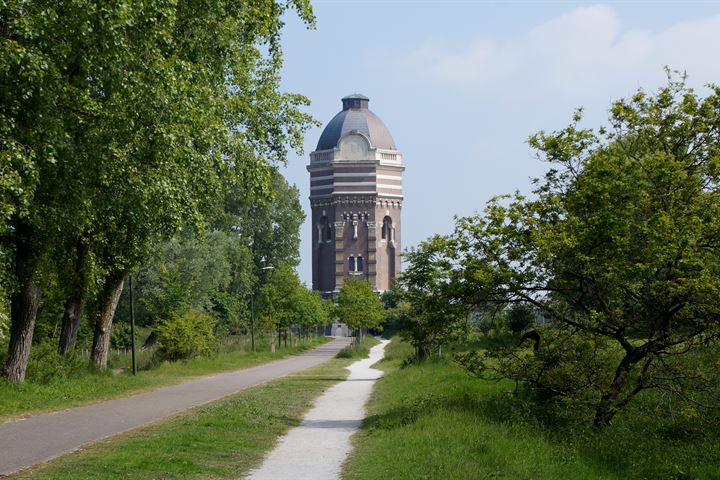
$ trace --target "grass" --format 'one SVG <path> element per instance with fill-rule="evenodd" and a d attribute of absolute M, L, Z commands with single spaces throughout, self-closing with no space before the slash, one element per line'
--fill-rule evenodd
<path fill-rule="evenodd" d="M 395 340 L 386 348 L 387 358 L 377 365 L 387 373 L 377 384 L 368 407 L 369 415 L 358 435 L 354 437 L 356 449 L 344 469 L 344 480 L 388 478 L 393 479 L 554 479 L 720 479 L 720 433 L 716 429 L 679 431 L 670 423 L 654 415 L 642 401 L 617 417 L 612 426 L 601 432 L 595 432 L 582 423 L 570 421 L 573 411 L 564 418 L 511 394 L 512 384 L 487 382 L 472 377 L 452 363 L 439 361 L 403 366 L 403 360 L 413 353 L 408 345 Z"/>
<path fill-rule="evenodd" d="M 299 424 L 304 413 L 324 390 L 347 375 L 345 368 L 352 361 L 345 359 L 333 359 L 317 367 L 250 389 L 228 398 L 193 410 L 160 424 L 150 426 L 101 442 L 73 455 L 69 455 L 21 473 L 16 478 L 49 479 L 101 479 L 134 478 L 150 479 L 239 478 L 260 464 L 266 452 L 272 448 L 279 437 L 292 427 Z"/>
<path fill-rule="evenodd" d="M 259 350 L 255 353 L 247 351 L 230 351 L 222 352 L 212 357 L 197 358 L 180 362 L 164 362 L 151 369 L 140 371 L 136 377 L 126 370 L 114 376 L 112 372 L 86 373 L 63 380 L 52 381 L 48 383 L 36 383 L 30 382 L 15 384 L 0 379 L 0 420 L 31 414 L 61 409 L 148 390 L 162 386 L 176 384 L 197 376 L 245 368 L 275 360 L 300 352 L 327 341 L 324 336 L 299 342 L 297 346 L 278 349 L 274 354 L 267 350 Z"/>
<path fill-rule="evenodd" d="M 358 344 L 349 345 L 336 354 L 336 358 L 363 359 L 368 357 L 370 348 L 371 348 L 379 343 L 377 339 L 369 335 L 365 335 L 360 343 Z"/>

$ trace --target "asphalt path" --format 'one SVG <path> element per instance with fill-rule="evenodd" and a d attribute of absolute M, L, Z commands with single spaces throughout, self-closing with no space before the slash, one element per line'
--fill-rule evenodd
<path fill-rule="evenodd" d="M 10 421 L 0 424 L 0 476 L 10 474 L 50 460 L 75 450 L 86 444 L 154 422 L 187 409 L 213 401 L 268 381 L 318 365 L 333 357 L 336 353 L 349 344 L 351 339 L 338 337 L 328 343 L 305 353 L 255 367 L 203 377 L 172 386 L 164 387 L 148 392 L 89 405 Z"/>

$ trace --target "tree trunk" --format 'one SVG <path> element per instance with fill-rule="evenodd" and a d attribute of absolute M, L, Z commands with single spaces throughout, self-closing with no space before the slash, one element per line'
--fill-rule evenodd
<path fill-rule="evenodd" d="M 641 355 L 639 351 L 636 349 L 627 353 L 618 366 L 614 377 L 609 387 L 603 394 L 597 407 L 593 424 L 596 430 L 601 430 L 609 426 L 612 420 L 619 410 L 621 401 L 620 396 L 626 385 L 632 369 L 645 355 Z"/>
<path fill-rule="evenodd" d="M 22 281 L 17 291 L 12 295 L 11 306 L 11 322 L 10 339 L 5 374 L 8 380 L 14 382 L 24 382 L 29 357 L 36 317 L 40 299 L 40 290 L 31 278 L 27 278 Z"/>
<path fill-rule="evenodd" d="M 5 366 L 5 375 L 10 382 L 24 382 L 31 347 L 36 317 L 40 300 L 41 292 L 34 279 L 36 266 L 35 257 L 30 242 L 32 234 L 32 229 L 27 223 L 20 223 L 16 225 L 15 238 L 15 273 L 18 283 L 17 288 L 11 296 L 11 320 L 10 337 L 7 360 Z"/>
<path fill-rule="evenodd" d="M 91 247 L 91 241 L 85 241 L 81 236 L 76 243 L 76 252 L 75 277 L 73 281 L 73 286 L 65 305 L 59 342 L 59 351 L 64 354 L 73 349 L 77 339 L 77 335 L 79 328 L 83 312 L 86 304 L 87 270 L 87 260 Z"/>
<path fill-rule="evenodd" d="M 73 349 L 75 345 L 80 324 L 86 302 L 86 297 L 78 292 L 73 292 L 66 302 L 65 305 L 59 342 L 59 351 L 63 354 L 67 353 Z"/>
<path fill-rule="evenodd" d="M 97 315 L 94 327 L 93 345 L 91 353 L 90 364 L 100 369 L 105 369 L 107 365 L 108 354 L 110 345 L 110 336 L 114 314 L 121 295 L 125 279 L 127 275 L 126 272 L 116 272 L 109 275 L 105 282 L 100 299 L 100 310 Z"/>

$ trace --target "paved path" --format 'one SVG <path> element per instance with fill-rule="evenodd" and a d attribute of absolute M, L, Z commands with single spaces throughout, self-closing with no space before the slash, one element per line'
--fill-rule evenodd
<path fill-rule="evenodd" d="M 340 478 L 342 464 L 351 450 L 350 437 L 360 426 L 365 414 L 364 407 L 371 393 L 374 382 L 382 375 L 382 371 L 369 368 L 383 357 L 385 345 L 390 341 L 385 340 L 371 349 L 369 358 L 354 363 L 348 368 L 351 372 L 347 380 L 339 383 L 328 389 L 316 402 L 314 406 L 306 415 L 301 425 L 291 430 L 265 459 L 261 467 L 249 473 L 248 480 L 336 480 Z"/>
<path fill-rule="evenodd" d="M 350 338 L 337 338 L 332 341 L 309 352 L 255 367 L 200 378 L 177 385 L 158 389 L 150 392 L 56 412 L 29 417 L 0 424 L 0 477 L 49 460 L 75 450 L 85 444 L 153 422 L 186 409 L 209 402 L 274 379 L 318 365 L 328 360 L 349 343 Z"/>

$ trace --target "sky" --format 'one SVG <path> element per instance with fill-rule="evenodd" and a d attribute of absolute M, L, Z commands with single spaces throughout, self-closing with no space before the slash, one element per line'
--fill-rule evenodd
<path fill-rule="evenodd" d="M 324 126 L 341 108 L 340 97 L 357 92 L 370 97 L 369 108 L 385 122 L 404 158 L 402 229 L 403 251 L 436 233 L 447 234 L 453 230 L 453 217 L 479 213 L 492 196 L 517 191 L 530 193 L 530 179 L 541 176 L 549 166 L 538 160 L 526 142 L 530 135 L 541 130 L 554 131 L 569 125 L 573 112 L 580 106 L 584 112 L 583 127 L 596 127 L 606 123 L 610 102 L 633 94 L 639 87 L 651 93 L 666 82 L 665 66 L 688 73 L 688 82 L 702 94 L 707 83 L 720 83 L 720 1 L 633 1 L 613 2 L 436 0 L 316 0 L 312 2 L 318 28 L 310 31 L 295 15 L 285 14 L 283 90 L 307 96 L 312 104 L 305 110 L 324 125 L 307 132 L 304 155 L 291 154 L 284 175 L 299 188 L 303 207 L 309 217 L 309 175 L 305 168 Z M 303 281 L 311 285 L 311 228 L 307 220 L 301 229 L 301 264 L 298 270 Z"/>

